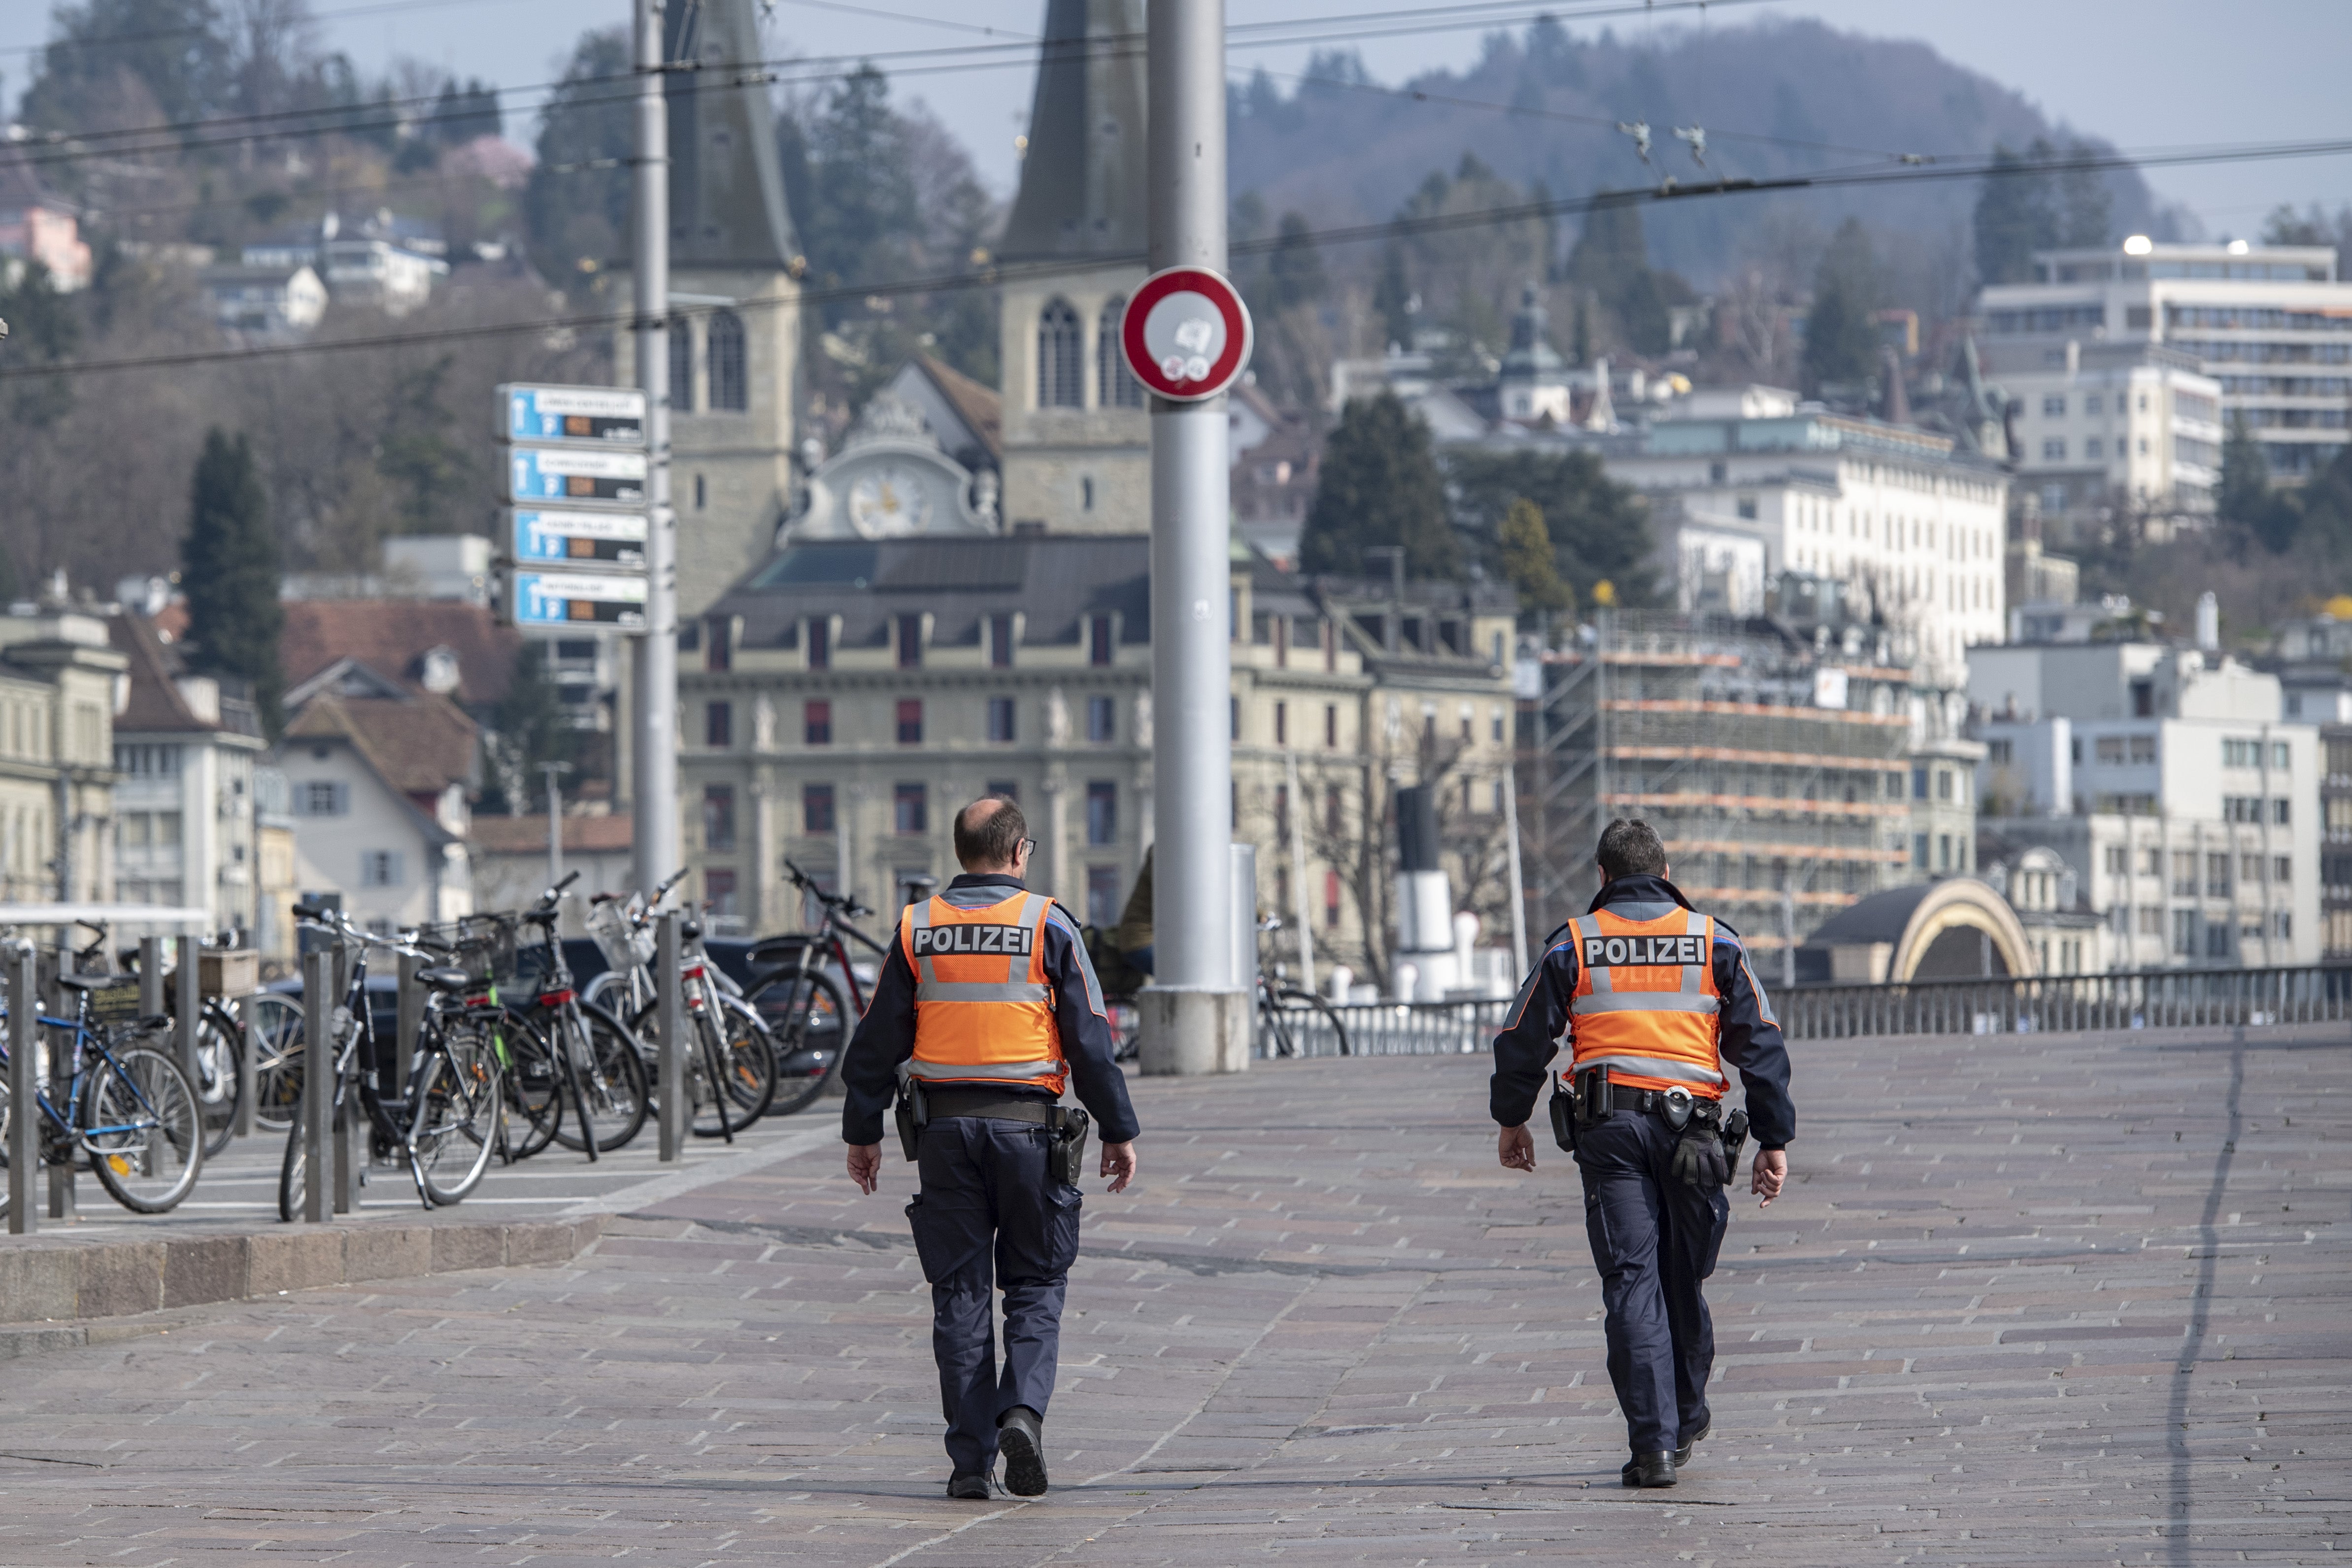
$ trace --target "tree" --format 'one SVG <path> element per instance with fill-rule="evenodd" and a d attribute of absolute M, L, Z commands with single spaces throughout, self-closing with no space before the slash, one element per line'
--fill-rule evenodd
<path fill-rule="evenodd" d="M 186 122 L 226 107 L 234 84 L 231 38 L 214 0 L 86 0 L 86 4 L 58 5 L 38 75 L 25 92 L 20 112 L 26 122 L 51 130 L 96 130 L 123 100 L 122 78 L 128 78 L 158 112 L 157 120 L 173 123 Z"/>
<path fill-rule="evenodd" d="M 1504 528 L 1516 504 L 1529 502 L 1538 512 L 1549 540 L 1556 571 L 1574 603 L 1598 602 L 1597 588 L 1604 581 L 1613 585 L 1618 603 L 1641 604 L 1654 592 L 1646 563 L 1651 549 L 1644 503 L 1634 490 L 1610 478 L 1598 455 L 1583 450 L 1557 453 L 1464 449 L 1449 454 L 1445 475 L 1457 531 L 1483 549 L 1490 570 L 1510 578 L 1511 563 L 1504 549 Z"/>
<path fill-rule="evenodd" d="M 2269 497 L 2269 478 L 2266 461 L 2258 442 L 2242 415 L 2232 417 L 2222 448 L 2220 486 L 2216 498 L 2216 511 L 2221 521 L 2240 530 L 2250 530 L 2258 523 Z"/>
<path fill-rule="evenodd" d="M 1670 345 L 1670 317 L 1661 279 L 1650 267 L 1646 238 L 1639 208 L 1628 201 L 1604 201 L 1590 213 L 1564 269 L 1566 279 L 1591 290 L 1617 324 L 1628 347 L 1644 355 L 1664 354 Z"/>
<path fill-rule="evenodd" d="M 36 258 L 26 263 L 18 284 L 12 289 L 0 290 L 0 319 L 9 323 L 9 336 L 0 349 L 0 363 L 14 367 L 55 364 L 71 357 L 81 340 L 81 324 L 67 297 L 55 289 L 47 268 Z M 18 380 L 10 388 L 5 403 L 12 423 L 21 427 L 37 428 L 54 423 L 73 407 L 72 379 L 62 374 Z"/>
<path fill-rule="evenodd" d="M 628 37 L 622 28 L 587 32 L 580 38 L 559 83 L 544 106 L 534 168 L 522 199 L 528 232 L 541 274 L 559 284 L 577 271 L 617 254 L 629 222 L 635 138 L 632 97 L 614 89 L 631 69 Z"/>
<path fill-rule="evenodd" d="M 1519 497 L 1512 502 L 1497 531 L 1498 553 L 1503 572 L 1517 592 L 1522 612 L 1537 612 L 1546 623 L 1550 613 L 1573 607 L 1573 594 L 1560 577 L 1543 512 L 1533 501 Z"/>
<path fill-rule="evenodd" d="M 1328 443 L 1321 465 L 1318 488 L 1301 537 L 1300 562 L 1308 572 L 1367 575 L 1372 570 L 1362 552 L 1369 548 L 1404 546 L 1407 573 L 1422 579 L 1454 579 L 1460 570 L 1460 548 L 1447 518 L 1444 494 L 1427 423 L 1386 389 L 1372 398 L 1349 402 Z"/>
<path fill-rule="evenodd" d="M 2111 192 L 2105 172 L 2082 165 L 2098 151 L 2082 141 L 2070 144 L 2063 153 L 2046 139 L 2037 137 L 2021 155 L 1997 144 L 1973 214 L 1974 248 L 1979 281 L 1986 285 L 2030 280 L 2033 251 L 2062 246 L 2095 246 L 2106 243 L 2111 226 Z"/>
<path fill-rule="evenodd" d="M 278 660 L 283 617 L 278 597 L 281 580 L 278 541 L 268 521 L 266 497 L 247 436 L 230 437 L 215 427 L 208 433 L 192 483 L 190 528 L 184 542 L 183 586 L 188 601 L 194 668 L 250 682 L 268 732 L 274 738 L 281 726 L 282 677 Z"/>
<path fill-rule="evenodd" d="M 1268 259 L 1267 299 L 1275 312 L 1318 304 L 1328 292 L 1328 283 L 1308 220 L 1297 211 L 1286 212 L 1278 224 L 1276 246 Z"/>
<path fill-rule="evenodd" d="M 1868 381 L 1877 368 L 1878 346 L 1874 319 L 1879 287 L 1877 265 L 1869 236 L 1858 219 L 1849 218 L 1839 227 L 1817 270 L 1812 305 L 1807 319 L 1802 370 L 1806 392 L 1818 397 L 1825 385 L 1854 386 Z"/>
<path fill-rule="evenodd" d="M 484 749 L 489 754 L 481 810 L 489 814 L 525 815 L 534 810 L 541 779 L 537 770 L 541 763 L 578 763 L 578 732 L 569 726 L 562 710 L 559 690 L 548 673 L 548 643 L 533 639 L 521 646 L 508 689 L 494 710 Z"/>

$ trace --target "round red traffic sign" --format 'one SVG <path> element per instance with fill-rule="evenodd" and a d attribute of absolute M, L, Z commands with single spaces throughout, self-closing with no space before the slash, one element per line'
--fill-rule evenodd
<path fill-rule="evenodd" d="M 1202 268 L 1178 266 L 1150 275 L 1129 299 L 1121 323 L 1120 340 L 1127 362 L 1139 382 L 1150 392 L 1168 400 L 1189 402 L 1211 398 L 1227 390 L 1249 361 L 1254 329 L 1248 309 L 1232 283 L 1220 273 Z"/>

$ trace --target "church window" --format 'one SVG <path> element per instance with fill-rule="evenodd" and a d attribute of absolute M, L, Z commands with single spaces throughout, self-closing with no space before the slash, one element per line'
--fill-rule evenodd
<path fill-rule="evenodd" d="M 712 315 L 707 333 L 709 391 L 708 405 L 713 412 L 742 412 L 748 408 L 748 382 L 745 333 L 741 319 L 734 311 L 722 309 Z"/>
<path fill-rule="evenodd" d="M 693 336 L 691 324 L 683 319 L 671 322 L 667 336 L 669 364 L 669 395 L 673 411 L 690 413 L 694 409 L 692 366 L 693 359 Z"/>
<path fill-rule="evenodd" d="M 1139 408 L 1144 406 L 1143 389 L 1129 367 L 1120 342 L 1120 326 L 1126 305 L 1125 298 L 1115 298 L 1103 308 L 1098 326 L 1097 350 L 1097 380 L 1104 407 Z"/>
<path fill-rule="evenodd" d="M 1076 313 L 1067 302 L 1057 298 L 1048 303 L 1041 315 L 1038 334 L 1038 407 L 1084 407 L 1082 331 Z"/>

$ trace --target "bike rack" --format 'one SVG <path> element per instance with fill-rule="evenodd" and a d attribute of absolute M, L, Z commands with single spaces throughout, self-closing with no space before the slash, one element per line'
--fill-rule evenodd
<path fill-rule="evenodd" d="M 41 1140 L 37 1099 L 39 1086 L 37 1070 L 38 961 L 36 948 L 28 942 L 14 946 L 9 952 L 9 1090 L 12 1112 L 8 1135 L 8 1232 L 13 1235 L 29 1235 L 37 1231 L 36 1174 Z"/>
<path fill-rule="evenodd" d="M 685 1086 L 685 1017 L 680 975 L 683 912 L 672 909 L 657 915 L 655 979 L 658 1010 L 658 1161 L 667 1165 L 681 1159 L 688 1124 Z M 722 1106 L 719 1113 L 723 1124 L 726 1113 Z"/>

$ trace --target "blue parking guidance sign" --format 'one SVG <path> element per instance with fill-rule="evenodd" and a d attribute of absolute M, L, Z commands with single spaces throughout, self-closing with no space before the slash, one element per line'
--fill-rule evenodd
<path fill-rule="evenodd" d="M 583 631 L 637 632 L 645 630 L 647 582 L 641 573 L 536 572 L 518 570 L 511 574 L 509 591 L 510 622 L 520 628 L 566 628 Z"/>
<path fill-rule="evenodd" d="M 509 501 L 519 503 L 540 501 L 604 502 L 641 506 L 647 497 L 648 458 L 642 451 L 575 449 L 517 446 L 509 449 L 507 464 Z"/>
<path fill-rule="evenodd" d="M 646 444 L 646 394 L 636 389 L 521 384 L 504 384 L 499 388 L 503 439 L 515 442 L 577 444 L 594 446 L 643 446 Z"/>
<path fill-rule="evenodd" d="M 517 563 L 562 563 L 579 568 L 644 569 L 648 517 L 643 512 L 591 512 L 509 507 L 507 534 L 510 550 Z"/>

